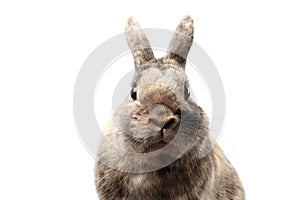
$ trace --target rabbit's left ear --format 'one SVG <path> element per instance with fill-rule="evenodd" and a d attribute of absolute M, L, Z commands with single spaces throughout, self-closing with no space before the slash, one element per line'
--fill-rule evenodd
<path fill-rule="evenodd" d="M 168 58 L 176 60 L 180 66 L 184 68 L 186 63 L 186 59 L 187 57 L 193 41 L 194 31 L 194 26 L 193 21 L 190 16 L 185 16 L 181 21 L 178 26 L 169 44 L 167 53 L 166 58 Z"/>
<path fill-rule="evenodd" d="M 143 64 L 151 60 L 155 60 L 155 58 L 149 42 L 144 32 L 141 28 L 139 24 L 134 18 L 130 17 L 128 20 L 127 25 L 125 31 L 127 42 L 132 53 L 134 59 L 135 67 L 138 67 Z"/>

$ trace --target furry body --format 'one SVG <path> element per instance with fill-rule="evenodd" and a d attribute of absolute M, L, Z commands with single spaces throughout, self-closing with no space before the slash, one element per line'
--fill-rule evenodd
<path fill-rule="evenodd" d="M 214 144 L 213 150 L 208 153 L 204 158 L 198 158 L 200 146 L 196 146 L 190 150 L 183 156 L 170 165 L 157 171 L 142 173 L 129 173 L 116 170 L 108 167 L 102 164 L 98 161 L 95 168 L 96 184 L 97 190 L 99 195 L 99 199 L 108 200 L 121 200 L 125 199 L 134 200 L 230 200 L 241 200 L 245 199 L 243 188 L 236 172 L 227 159 L 217 144 Z M 111 127 L 108 127 L 107 131 L 110 132 Z"/>

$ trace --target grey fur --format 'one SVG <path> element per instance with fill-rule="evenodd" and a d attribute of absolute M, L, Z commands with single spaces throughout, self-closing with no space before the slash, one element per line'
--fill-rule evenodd
<path fill-rule="evenodd" d="M 135 61 L 136 69 L 132 84 L 133 88 L 138 87 L 136 98 L 127 100 L 121 105 L 114 118 L 110 120 L 104 133 L 109 142 L 100 138 L 99 152 L 95 167 L 95 181 L 99 198 L 105 200 L 140 200 L 158 200 L 162 199 L 171 200 L 194 200 L 198 199 L 209 200 L 223 200 L 227 199 L 238 200 L 245 199 L 243 187 L 235 170 L 225 156 L 219 146 L 214 144 L 208 135 L 208 121 L 203 110 L 194 103 L 186 94 L 186 88 L 188 88 L 188 80 L 184 70 L 187 54 L 191 46 L 191 41 L 182 43 L 176 33 L 171 41 L 169 49 L 175 52 L 179 52 L 180 56 L 169 52 L 165 58 L 155 59 L 149 43 L 144 33 L 135 31 L 138 26 L 136 21 L 130 18 L 126 29 L 127 40 Z M 188 141 L 192 143 L 186 150 L 184 154 L 174 162 L 158 170 L 138 174 L 127 172 L 129 164 L 139 167 L 149 166 L 162 162 L 167 158 L 175 155 L 171 153 L 183 148 Z M 168 154 L 162 154 L 149 160 L 138 159 L 115 149 L 120 149 L 126 152 L 146 153 L 155 151 L 169 144 L 173 150 Z M 185 17 L 176 30 L 191 39 L 193 38 L 193 24 L 190 17 Z M 180 135 L 180 142 L 173 142 L 175 135 Z M 116 168 L 110 168 L 113 164 Z M 112 165 L 103 164 L 108 163 Z"/>
<path fill-rule="evenodd" d="M 187 57 L 193 41 L 194 27 L 193 21 L 190 16 L 185 16 L 181 21 L 178 26 L 171 40 L 168 48 L 168 52 L 166 56 L 166 58 L 168 58 L 176 60 L 180 66 L 185 67 Z"/>
<path fill-rule="evenodd" d="M 125 32 L 126 38 L 134 59 L 135 66 L 138 67 L 143 64 L 154 59 L 154 55 L 149 42 L 144 32 L 141 28 L 139 24 L 134 18 L 130 17 L 128 20 L 127 27 L 126 25 Z"/>

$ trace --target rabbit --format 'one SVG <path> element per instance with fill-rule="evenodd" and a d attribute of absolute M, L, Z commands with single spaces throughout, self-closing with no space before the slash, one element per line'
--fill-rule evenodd
<path fill-rule="evenodd" d="M 109 121 L 99 142 L 99 151 L 96 157 L 95 170 L 95 183 L 99 199 L 104 200 L 200 200 L 242 200 L 246 198 L 243 187 L 237 173 L 220 148 L 208 135 L 208 120 L 204 111 L 190 98 L 188 79 L 185 73 L 186 60 L 193 41 L 194 27 L 193 21 L 190 16 L 185 16 L 179 24 L 170 42 L 166 56 L 158 59 L 155 58 L 149 42 L 144 32 L 136 20 L 130 16 L 125 31 L 125 35 L 134 60 L 135 72 L 128 97 Z M 179 157 L 178 151 L 185 150 Z M 159 151 L 167 147 L 169 151 Z M 157 152 L 153 157 L 147 155 Z M 147 169 L 139 173 L 138 169 Z"/>

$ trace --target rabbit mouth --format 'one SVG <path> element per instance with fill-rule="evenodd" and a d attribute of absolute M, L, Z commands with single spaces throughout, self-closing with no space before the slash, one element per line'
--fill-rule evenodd
<path fill-rule="evenodd" d="M 172 140 L 174 138 L 169 135 L 170 136 L 164 136 L 160 134 L 157 134 L 156 136 L 149 138 L 148 139 L 148 144 L 146 146 L 146 151 L 149 152 L 155 151 L 164 147 L 170 143 Z"/>
<path fill-rule="evenodd" d="M 163 140 L 160 141 L 150 145 L 149 146 L 146 151 L 148 152 L 152 152 L 160 149 L 166 146 L 166 144 L 167 146 L 169 142 L 167 142 Z"/>

